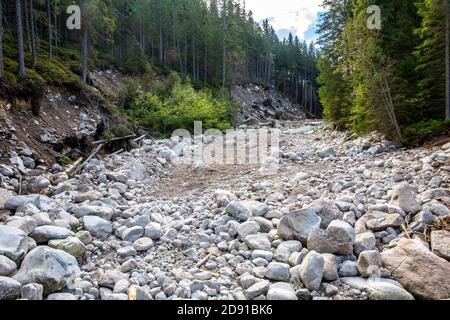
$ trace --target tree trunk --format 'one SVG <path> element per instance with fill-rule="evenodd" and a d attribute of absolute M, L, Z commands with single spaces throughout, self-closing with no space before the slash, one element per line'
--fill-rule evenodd
<path fill-rule="evenodd" d="M 25 68 L 24 51 L 23 40 L 23 33 L 21 5 L 21 0 L 16 0 L 16 14 L 17 26 L 18 48 L 18 73 L 19 77 L 23 77 L 26 73 Z"/>
<path fill-rule="evenodd" d="M 49 58 L 51 59 L 53 54 L 52 41 L 52 23 L 51 10 L 51 6 L 50 1 L 52 0 L 47 0 L 47 7 L 48 25 L 48 40 L 49 52 L 48 50 Z"/>
<path fill-rule="evenodd" d="M 82 50 L 82 81 L 83 83 L 87 83 L 88 73 L 88 28 L 86 24 L 85 23 L 83 35 Z"/>
<path fill-rule="evenodd" d="M 0 0 L 0 80 L 3 76 L 4 72 L 3 53 L 3 5 L 2 0 Z"/>
<path fill-rule="evenodd" d="M 223 27 L 223 49 L 222 78 L 222 86 L 223 90 L 225 90 L 226 84 L 226 72 L 227 48 L 226 40 L 227 20 L 227 16 L 226 12 L 227 0 L 223 0 Z"/>
<path fill-rule="evenodd" d="M 31 38 L 30 35 L 30 29 L 29 17 L 28 4 L 27 5 L 28 0 L 24 0 L 24 4 L 25 20 L 25 25 L 27 40 L 27 44 L 29 52 L 32 52 Z"/>
<path fill-rule="evenodd" d="M 58 48 L 58 35 L 57 18 L 57 0 L 55 0 L 54 3 L 54 43 L 56 48 Z"/>
<path fill-rule="evenodd" d="M 32 57 L 33 65 L 37 64 L 36 63 L 36 29 L 34 15 L 34 9 L 33 0 L 30 0 L 30 11 L 31 25 L 31 29 L 32 53 Z"/>
<path fill-rule="evenodd" d="M 445 0 L 446 6 L 446 118 L 450 120 L 450 2 L 449 0 Z"/>

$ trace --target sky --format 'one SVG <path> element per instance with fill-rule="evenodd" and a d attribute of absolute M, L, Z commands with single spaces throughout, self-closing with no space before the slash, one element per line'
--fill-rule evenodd
<path fill-rule="evenodd" d="M 307 42 L 316 40 L 316 25 L 319 12 L 324 9 L 321 6 L 322 0 L 246 0 L 246 4 L 247 10 L 252 10 L 254 15 L 255 20 L 260 22 L 264 19 L 269 19 L 271 25 L 273 26 L 281 40 L 291 32 L 302 40 L 306 40 Z"/>

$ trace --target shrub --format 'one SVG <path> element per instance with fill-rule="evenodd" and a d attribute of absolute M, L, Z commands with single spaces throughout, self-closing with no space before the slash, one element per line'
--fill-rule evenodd
<path fill-rule="evenodd" d="M 414 146 L 422 144 L 427 140 L 433 137 L 438 135 L 443 134 L 450 129 L 450 120 L 435 120 L 426 120 L 408 127 L 404 131 L 404 141 L 406 145 L 410 146 Z"/>
<path fill-rule="evenodd" d="M 220 130 L 224 130 L 230 128 L 231 108 L 227 101 L 215 98 L 210 90 L 206 90 L 197 91 L 189 84 L 183 84 L 178 78 L 173 77 L 174 84 L 172 89 L 167 97 L 162 96 L 152 92 L 145 92 L 139 91 L 133 103 L 133 107 L 126 112 L 136 124 L 146 127 L 154 129 L 164 135 L 169 134 L 175 130 L 181 128 L 193 131 L 195 121 L 202 121 L 204 129 L 216 128 Z"/>
<path fill-rule="evenodd" d="M 61 155 L 56 158 L 57 163 L 61 165 L 61 166 L 65 166 L 69 164 L 70 164 L 71 160 L 70 159 L 67 155 Z"/>

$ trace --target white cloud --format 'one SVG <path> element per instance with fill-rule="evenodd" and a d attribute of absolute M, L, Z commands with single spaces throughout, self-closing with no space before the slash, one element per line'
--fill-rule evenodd
<path fill-rule="evenodd" d="M 300 38 L 303 39 L 305 33 L 310 25 L 316 22 L 317 14 L 321 9 L 322 0 L 246 0 L 247 10 L 252 10 L 255 20 L 260 21 L 264 19 L 269 19 L 272 25 L 276 31 L 283 29 L 290 30 Z"/>

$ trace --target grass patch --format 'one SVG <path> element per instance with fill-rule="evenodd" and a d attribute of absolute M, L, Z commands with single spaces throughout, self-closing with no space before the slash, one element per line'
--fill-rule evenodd
<path fill-rule="evenodd" d="M 408 127 L 404 131 L 404 143 L 408 146 L 415 146 L 420 145 L 432 138 L 439 135 L 446 133 L 450 128 L 450 120 L 426 120 Z"/>

